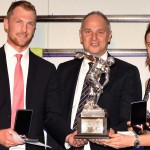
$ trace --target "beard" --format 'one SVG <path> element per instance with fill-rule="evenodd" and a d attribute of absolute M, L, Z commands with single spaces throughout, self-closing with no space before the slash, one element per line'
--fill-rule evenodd
<path fill-rule="evenodd" d="M 18 33 L 20 34 L 16 34 L 16 36 L 14 36 L 10 35 L 12 34 L 8 35 L 8 38 L 10 42 L 11 43 L 16 46 L 21 47 L 23 48 L 28 46 L 32 40 L 33 36 L 34 38 L 34 34 L 30 37 L 26 37 L 25 34 L 26 33 Z M 21 37 L 25 36 L 24 38 Z"/>

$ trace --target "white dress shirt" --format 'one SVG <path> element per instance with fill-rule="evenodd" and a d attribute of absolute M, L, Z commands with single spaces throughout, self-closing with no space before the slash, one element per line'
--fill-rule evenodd
<path fill-rule="evenodd" d="M 77 110 L 80 99 L 83 86 L 85 77 L 89 69 L 89 64 L 88 64 L 90 61 L 86 59 L 84 59 L 81 66 L 79 74 L 77 83 L 75 91 L 75 95 L 74 97 L 72 110 L 71 119 L 71 128 L 73 128 L 73 126 Z M 107 51 L 101 58 L 105 60 L 107 59 L 108 55 Z M 84 146 L 84 149 L 86 150 L 90 150 L 90 147 L 89 142 L 88 144 Z"/>
<path fill-rule="evenodd" d="M 14 84 L 14 76 L 15 68 L 17 61 L 17 59 L 15 55 L 18 54 L 22 54 L 21 63 L 22 71 L 23 71 L 24 87 L 24 106 L 25 108 L 23 109 L 26 109 L 26 100 L 25 102 L 26 96 L 26 91 L 27 77 L 28 73 L 29 59 L 29 48 L 28 48 L 24 51 L 21 53 L 19 53 L 7 43 L 4 46 L 6 57 L 6 59 L 8 71 L 9 81 L 10 87 L 11 103 L 11 107 L 12 105 L 13 90 Z M 14 147 L 10 148 L 10 150 L 25 150 L 25 145 L 21 145 Z"/>

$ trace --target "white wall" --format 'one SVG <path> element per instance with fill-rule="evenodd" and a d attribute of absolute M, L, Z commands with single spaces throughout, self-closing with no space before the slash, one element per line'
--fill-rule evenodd
<path fill-rule="evenodd" d="M 102 12 L 107 15 L 150 15 L 150 10 L 149 8 L 150 4 L 150 0 L 114 0 L 116 1 L 108 0 L 61 0 L 30 0 L 36 7 L 38 16 L 39 15 L 84 15 L 94 10 L 98 10 Z M 72 49 L 70 48 L 77 49 L 82 48 L 79 42 L 79 35 L 78 35 L 80 24 L 79 22 L 69 23 L 54 23 L 48 22 L 50 23 L 37 23 L 37 27 L 34 39 L 31 43 L 30 47 L 36 47 L 60 49 L 60 48 L 67 49 Z M 147 23 L 111 23 L 112 27 L 113 35 L 111 43 L 109 47 L 111 49 L 144 49 L 144 34 L 146 29 Z M 145 57 L 123 57 L 119 59 L 123 59 L 134 64 L 139 68 L 141 76 L 143 87 L 143 92 L 144 90 L 145 80 L 149 77 L 149 73 L 147 68 L 145 68 Z M 6 15 L 7 10 L 13 0 L 5 0 L 7 1 L 0 0 L 1 3 L 0 8 L 0 15 Z M 0 23 L 0 45 L 1 47 L 6 40 L 6 35 L 3 29 L 3 23 Z M 58 65 L 58 61 L 59 62 L 65 61 L 72 58 L 58 58 L 52 57 L 54 58 L 44 58 L 49 60 Z"/>
<path fill-rule="evenodd" d="M 116 1 L 108 0 L 86 0 L 49 0 L 50 7 L 49 11 L 50 13 L 48 14 L 59 15 L 63 14 L 68 15 L 84 15 L 89 12 L 93 10 L 99 10 L 105 13 L 106 14 L 149 14 L 149 7 L 150 1 L 148 0 L 128 0 L 122 1 L 124 0 L 114 0 Z"/>
<path fill-rule="evenodd" d="M 37 14 L 40 15 L 84 15 L 91 11 L 96 10 L 102 11 L 105 15 L 130 15 L 128 14 L 135 15 L 148 15 L 150 11 L 149 12 L 150 0 L 125 0 L 127 1 L 119 0 L 114 0 L 116 1 L 108 0 L 103 1 L 93 0 L 37 0 L 28 0 L 34 4 L 37 10 Z M 78 31 L 81 23 L 37 23 L 37 28 L 35 36 L 31 44 L 32 47 L 55 48 L 81 48 L 79 41 Z M 144 48 L 143 38 L 145 31 L 147 23 L 112 23 L 113 38 L 111 43 L 110 48 Z M 6 15 L 7 10 L 13 0 L 8 0 L 6 1 L 0 0 L 1 4 L 0 9 L 0 15 Z M 0 23 L 0 34 L 1 32 L 0 45 L 1 45 L 5 42 L 6 38 L 6 34 L 3 30 L 3 23 Z"/>

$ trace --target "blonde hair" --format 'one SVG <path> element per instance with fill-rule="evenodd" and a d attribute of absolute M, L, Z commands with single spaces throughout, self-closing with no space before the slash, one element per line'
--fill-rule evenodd
<path fill-rule="evenodd" d="M 8 18 L 12 15 L 13 11 L 16 7 L 21 7 L 25 9 L 25 10 L 29 10 L 34 12 L 36 17 L 36 11 L 35 6 L 30 3 L 30 2 L 23 0 L 22 1 L 18 1 L 12 2 L 12 3 L 7 12 L 7 18 Z"/>

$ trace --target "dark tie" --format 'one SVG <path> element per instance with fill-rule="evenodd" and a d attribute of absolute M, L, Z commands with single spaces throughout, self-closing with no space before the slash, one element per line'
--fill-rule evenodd
<path fill-rule="evenodd" d="M 76 130 L 77 126 L 77 118 L 80 117 L 81 113 L 86 102 L 88 98 L 89 88 L 90 88 L 86 81 L 86 75 L 85 78 L 82 90 L 80 99 L 77 111 L 75 119 L 73 126 L 73 130 Z M 89 64 L 89 69 L 90 70 L 93 64 L 91 61 Z M 79 147 L 81 148 L 76 148 L 76 150 L 84 150 L 84 147 Z M 87 73 L 88 74 L 89 71 Z"/>

